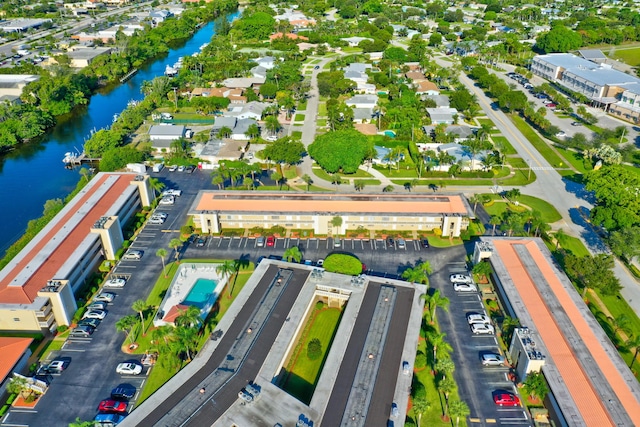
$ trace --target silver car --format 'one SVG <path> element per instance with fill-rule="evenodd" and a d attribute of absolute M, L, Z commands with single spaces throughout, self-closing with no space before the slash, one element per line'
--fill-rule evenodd
<path fill-rule="evenodd" d="M 494 327 L 491 325 L 486 324 L 482 323 L 474 323 L 470 325 L 472 333 L 478 335 L 478 334 L 482 334 L 493 335 L 495 332 Z"/>
<path fill-rule="evenodd" d="M 486 353 L 481 355 L 481 362 L 483 366 L 504 366 L 505 362 L 504 363 L 504 358 L 500 355 L 496 353 Z"/>
<path fill-rule="evenodd" d="M 130 250 L 122 256 L 122 259 L 129 260 L 140 260 L 143 254 L 143 252 L 138 250 Z"/>

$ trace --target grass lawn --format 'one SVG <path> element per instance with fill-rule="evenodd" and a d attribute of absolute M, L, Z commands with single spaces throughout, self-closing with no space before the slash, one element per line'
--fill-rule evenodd
<path fill-rule="evenodd" d="M 309 186 L 309 191 L 312 192 L 332 192 L 335 190 L 331 188 L 322 187 L 313 184 Z M 306 184 L 304 187 L 305 191 L 306 189 Z"/>
<path fill-rule="evenodd" d="M 291 137 L 295 139 L 301 139 L 302 135 L 302 132 L 300 131 L 294 131 L 291 133 Z"/>
<path fill-rule="evenodd" d="M 289 179 L 293 179 L 297 177 L 298 175 L 298 173 L 296 167 L 294 166 L 295 167 L 291 167 L 283 169 L 283 174 L 285 178 Z"/>
<path fill-rule="evenodd" d="M 38 359 L 47 358 L 50 352 L 54 351 L 61 350 L 66 340 L 66 334 L 59 334 L 57 337 L 50 341 L 48 343 L 45 347 L 44 346 L 38 355 L 37 354 Z"/>
<path fill-rule="evenodd" d="M 504 155 L 508 155 L 517 154 L 517 152 L 513 147 L 506 137 L 502 136 L 492 136 L 491 138 L 496 146 L 497 147 L 501 147 L 501 153 Z"/>
<path fill-rule="evenodd" d="M 575 255 L 581 257 L 585 256 L 590 255 L 589 251 L 587 249 L 582 242 L 582 241 L 575 237 L 566 235 L 560 239 L 560 245 L 565 251 L 570 252 Z"/>
<path fill-rule="evenodd" d="M 296 346 L 294 353 L 288 363 L 286 369 L 288 374 L 281 387 L 286 391 L 303 402 L 308 404 L 312 397 L 325 360 L 330 348 L 343 310 L 335 308 L 324 308 L 320 310 L 314 309 Z M 307 350 L 309 342 L 315 338 L 319 339 L 322 346 L 322 351 L 319 357 L 313 360 L 308 357 Z"/>
<path fill-rule="evenodd" d="M 477 118 L 476 120 L 480 126 L 485 125 L 490 125 L 492 129 L 491 132 L 492 133 L 500 132 L 495 128 L 495 125 L 491 119 L 487 118 Z"/>
<path fill-rule="evenodd" d="M 219 298 L 217 302 L 217 312 L 215 312 L 207 319 L 198 348 L 200 350 L 217 324 L 224 315 L 235 298 L 242 289 L 253 272 L 254 267 L 252 263 L 249 268 L 240 272 L 233 288 L 233 296 L 230 296 L 231 286 L 226 286 Z M 138 403 L 143 401 L 169 380 L 169 379 L 178 372 L 169 369 L 163 366 L 161 353 L 158 362 L 151 370 L 143 389 L 142 389 Z M 177 270 L 177 266 L 174 262 L 167 266 L 167 269 L 170 273 L 168 278 L 160 277 L 147 299 L 147 304 L 152 305 L 152 301 L 159 301 L 153 306 L 157 307 L 160 303 L 163 295 L 171 281 L 171 279 Z M 135 353 L 141 354 L 148 350 L 155 351 L 151 344 L 151 334 L 149 333 L 152 327 L 151 319 L 156 315 L 153 311 L 146 321 L 147 333 L 138 339 L 139 346 Z M 218 263 L 222 260 L 206 260 L 182 259 L 182 263 L 198 262 L 199 263 Z"/>
<path fill-rule="evenodd" d="M 587 173 L 588 171 L 592 170 L 592 168 L 589 161 L 588 168 L 585 162 L 583 154 L 557 145 L 555 147 L 570 164 L 575 168 L 583 174 Z"/>
<path fill-rule="evenodd" d="M 626 49 L 620 48 L 616 48 L 612 58 L 618 59 L 626 63 L 631 66 L 640 66 L 640 47 L 636 47 L 634 48 Z"/>
<path fill-rule="evenodd" d="M 639 168 L 635 166 L 622 164 L 621 166 L 626 170 L 634 173 L 640 175 L 640 168 Z"/>
<path fill-rule="evenodd" d="M 339 173 L 338 175 L 343 178 L 347 179 L 356 178 L 372 178 L 372 175 L 365 171 L 360 169 L 358 169 L 355 173 L 349 174 Z M 330 182 L 332 178 L 332 174 L 328 173 L 321 168 L 314 168 L 313 170 L 316 176 Z"/>
<path fill-rule="evenodd" d="M 527 169 L 527 174 L 529 166 L 522 158 L 518 157 L 507 157 L 506 159 L 506 163 L 510 165 L 514 168 L 521 169 Z"/>
<path fill-rule="evenodd" d="M 381 181 L 376 179 L 358 179 L 354 181 L 360 183 L 361 183 L 366 186 L 371 185 L 380 185 L 381 183 Z"/>
<path fill-rule="evenodd" d="M 317 122 L 317 126 L 324 126 L 322 127 L 326 126 L 327 122 L 327 120 L 325 119 L 318 119 Z"/>
<path fill-rule="evenodd" d="M 558 221 L 562 218 L 561 214 L 549 203 L 541 199 L 532 196 L 522 195 L 517 198 L 520 203 L 520 207 L 528 207 L 541 213 L 541 216 L 544 222 L 551 223 Z M 495 194 L 485 194 L 494 200 L 493 204 L 485 205 L 485 210 L 492 216 L 498 215 L 499 216 L 509 208 L 509 203 L 503 202 L 500 196 Z"/>
<path fill-rule="evenodd" d="M 320 102 L 318 105 L 318 116 L 323 117 L 327 115 L 327 111 L 326 104 L 325 102 Z"/>
<path fill-rule="evenodd" d="M 305 119 L 305 115 L 303 114 L 295 114 L 294 120 L 297 121 L 304 121 Z"/>
<path fill-rule="evenodd" d="M 558 168 L 565 167 L 566 160 L 555 153 L 552 149 L 521 117 L 515 114 L 511 114 L 510 117 L 519 130 L 553 167 Z M 574 173 L 569 170 L 557 170 L 563 176 L 573 175 Z"/>
<path fill-rule="evenodd" d="M 307 100 L 305 99 L 299 100 L 297 110 L 300 111 L 305 111 L 307 106 Z"/>

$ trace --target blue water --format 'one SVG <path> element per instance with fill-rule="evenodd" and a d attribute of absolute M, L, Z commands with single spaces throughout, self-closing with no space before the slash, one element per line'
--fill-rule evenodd
<path fill-rule="evenodd" d="M 198 278 L 189 293 L 183 301 L 182 304 L 195 306 L 201 309 L 205 307 L 208 303 L 213 304 L 212 298 L 218 297 L 214 293 L 217 283 L 215 280 Z"/>
<path fill-rule="evenodd" d="M 210 40 L 215 33 L 214 23 L 210 22 L 198 30 L 191 39 L 173 49 L 165 56 L 141 68 L 135 76 L 125 83 L 93 95 L 88 105 L 59 121 L 55 128 L 40 141 L 22 145 L 0 158 L 0 255 L 23 234 L 29 220 L 42 216 L 44 203 L 50 199 L 63 198 L 74 189 L 79 179 L 79 169 L 65 169 L 62 160 L 66 152 L 82 151 L 85 139 L 89 136 L 92 129 L 98 130 L 110 126 L 114 115 L 124 110 L 130 100 L 141 100 L 143 96 L 140 91 L 141 84 L 163 74 L 166 65 L 172 65 L 182 56 L 187 56 L 199 51 L 199 47 Z M 229 17 L 235 18 L 237 12 Z"/>

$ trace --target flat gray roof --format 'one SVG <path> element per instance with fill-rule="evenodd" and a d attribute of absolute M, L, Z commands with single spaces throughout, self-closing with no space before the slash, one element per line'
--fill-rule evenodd
<path fill-rule="evenodd" d="M 602 86 L 607 85 L 618 85 L 637 82 L 640 82 L 639 78 L 630 75 L 614 69 L 594 63 L 585 59 L 571 54 L 558 53 L 556 54 L 541 55 L 534 58 L 534 60 L 546 62 L 552 65 L 564 68 L 566 72 L 582 78 L 588 81 Z"/>

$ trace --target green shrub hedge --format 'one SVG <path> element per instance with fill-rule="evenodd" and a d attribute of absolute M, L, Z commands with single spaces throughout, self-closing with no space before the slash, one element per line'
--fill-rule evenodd
<path fill-rule="evenodd" d="M 358 275 L 362 273 L 362 263 L 354 256 L 346 254 L 331 254 L 325 260 L 323 266 L 326 271 L 350 275 Z"/>

